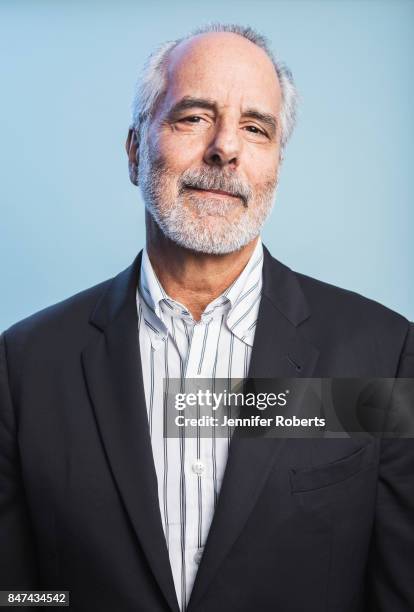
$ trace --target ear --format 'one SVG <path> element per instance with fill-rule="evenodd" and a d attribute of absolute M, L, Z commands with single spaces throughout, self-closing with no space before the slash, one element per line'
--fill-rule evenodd
<path fill-rule="evenodd" d="M 138 185 L 138 171 L 139 149 L 139 142 L 136 130 L 132 127 L 130 127 L 128 133 L 125 145 L 126 150 L 128 157 L 129 176 L 131 181 L 134 185 Z"/>

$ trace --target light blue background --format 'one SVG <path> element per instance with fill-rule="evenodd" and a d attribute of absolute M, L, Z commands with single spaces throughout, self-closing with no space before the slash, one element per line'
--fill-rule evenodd
<path fill-rule="evenodd" d="M 13 1 L 0 3 L 1 111 L 1 231 L 0 254 L 1 290 L 0 329 L 37 310 L 111 276 L 127 266 L 144 243 L 144 215 L 139 193 L 129 182 L 124 144 L 129 122 L 130 105 L 137 72 L 155 43 L 176 37 L 209 20 L 234 21 L 256 27 L 271 39 L 274 51 L 292 68 L 301 96 L 301 110 L 297 129 L 287 150 L 275 209 L 264 233 L 264 241 L 275 256 L 296 270 L 366 295 L 414 319 L 413 244 L 414 216 L 412 203 L 414 76 L 414 3 L 410 1 L 291 1 L 224 1 L 125 2 Z"/>

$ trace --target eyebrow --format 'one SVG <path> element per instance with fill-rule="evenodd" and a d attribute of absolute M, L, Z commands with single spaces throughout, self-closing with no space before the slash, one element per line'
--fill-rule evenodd
<path fill-rule="evenodd" d="M 242 114 L 242 116 L 247 118 L 254 119 L 266 125 L 269 130 L 273 136 L 276 132 L 278 123 L 275 116 L 269 113 L 262 112 L 252 108 L 250 108 L 245 110 Z"/>
<path fill-rule="evenodd" d="M 167 115 L 170 120 L 176 119 L 178 114 L 186 110 L 193 108 L 200 108 L 216 112 L 218 110 L 216 102 L 214 100 L 207 98 L 200 98 L 189 96 L 185 96 L 180 100 L 169 110 Z M 276 132 L 278 123 L 276 117 L 269 113 L 263 112 L 253 108 L 249 108 L 242 112 L 242 117 L 247 118 L 254 119 L 266 125 L 273 136 Z"/>

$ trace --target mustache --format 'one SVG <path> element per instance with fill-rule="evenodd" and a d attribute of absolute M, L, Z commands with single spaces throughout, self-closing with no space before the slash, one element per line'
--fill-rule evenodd
<path fill-rule="evenodd" d="M 252 196 L 252 190 L 248 183 L 236 177 L 230 176 L 217 169 L 209 168 L 210 169 L 188 170 L 183 173 L 179 181 L 179 191 L 180 195 L 188 188 L 208 190 L 213 190 L 224 191 L 236 197 L 240 198 L 245 206 L 247 206 Z"/>

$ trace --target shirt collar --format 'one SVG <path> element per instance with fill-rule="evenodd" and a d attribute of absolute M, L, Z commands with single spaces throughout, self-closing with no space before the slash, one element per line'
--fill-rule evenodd
<path fill-rule="evenodd" d="M 227 296 L 231 303 L 231 307 L 228 313 L 226 322 L 230 331 L 242 341 L 250 346 L 253 346 L 254 334 L 258 316 L 262 287 L 263 253 L 263 248 L 260 235 L 256 246 L 247 265 L 239 276 L 227 291 Z"/>
<path fill-rule="evenodd" d="M 241 273 L 230 286 L 219 296 L 207 305 L 202 315 L 202 320 L 206 322 L 216 316 L 225 315 L 227 325 L 232 333 L 245 343 L 252 346 L 262 286 L 263 248 L 260 235 L 256 246 L 247 264 Z M 158 279 L 152 266 L 146 248 L 144 248 L 142 256 L 140 278 L 137 294 L 137 299 L 141 304 L 144 316 L 151 339 L 157 344 L 168 336 L 168 329 L 163 320 L 166 314 L 185 319 L 192 323 L 191 315 L 184 305 L 174 300 L 167 295 Z"/>

